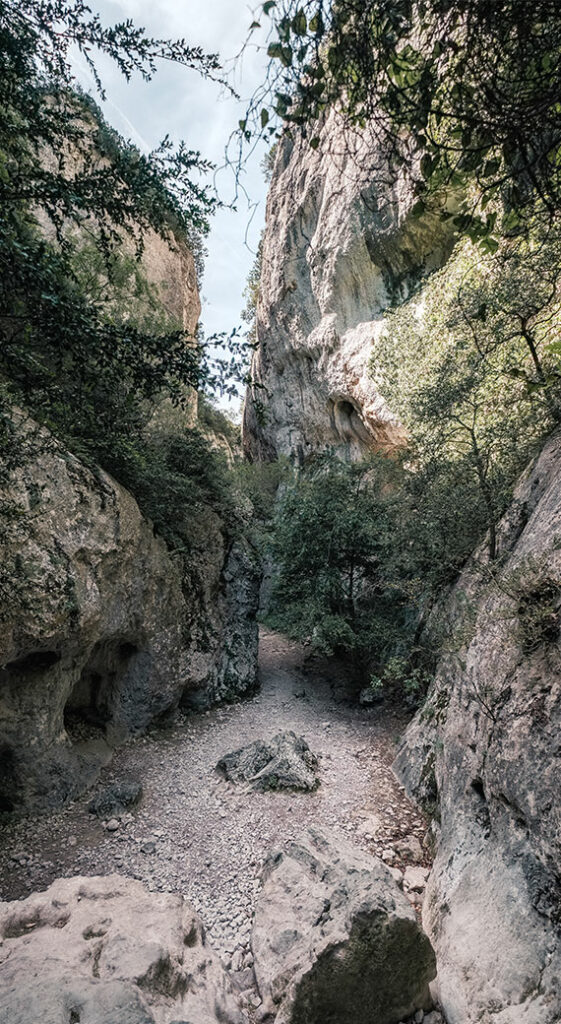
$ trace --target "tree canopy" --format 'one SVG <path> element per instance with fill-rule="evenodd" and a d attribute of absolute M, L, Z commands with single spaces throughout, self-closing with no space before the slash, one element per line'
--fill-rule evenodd
<path fill-rule="evenodd" d="M 348 128 L 361 131 L 368 125 L 378 152 L 395 175 L 406 165 L 416 184 L 419 214 L 429 194 L 447 184 L 459 189 L 477 185 L 469 203 L 457 214 L 459 229 L 476 237 L 492 236 L 494 224 L 485 217 L 485 208 L 497 198 L 509 207 L 513 227 L 524 210 L 538 202 L 552 214 L 559 208 L 561 197 L 561 12 L 556 0 L 443 0 L 270 0 L 262 5 L 262 18 L 270 21 L 269 55 L 274 67 L 265 85 L 255 96 L 242 130 L 247 133 L 275 134 L 275 113 L 288 131 L 303 130 L 314 148 L 320 143 L 322 118 L 334 110 Z"/>

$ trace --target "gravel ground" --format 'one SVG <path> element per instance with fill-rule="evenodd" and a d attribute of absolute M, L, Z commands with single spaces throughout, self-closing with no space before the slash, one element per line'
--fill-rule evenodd
<path fill-rule="evenodd" d="M 268 851 L 313 825 L 341 830 L 362 846 L 400 868 L 411 862 L 428 863 L 422 844 L 427 826 L 390 771 L 396 743 L 408 720 L 402 709 L 362 709 L 350 700 L 341 677 L 305 667 L 303 648 L 274 633 L 262 630 L 260 661 L 262 690 L 253 700 L 197 715 L 179 715 L 170 727 L 161 727 L 119 749 L 95 787 L 95 793 L 116 780 L 139 779 L 145 792 L 139 808 L 121 818 L 114 832 L 86 810 L 91 793 L 56 814 L 13 821 L 0 826 L 0 898 L 17 899 L 47 887 L 56 877 L 117 872 L 141 879 L 150 889 L 182 892 L 201 913 L 211 943 L 233 972 L 248 972 L 252 962 L 249 946 L 250 925 L 261 864 Z M 320 759 L 320 788 L 314 793 L 251 792 L 222 780 L 214 767 L 221 756 L 255 739 L 269 737 L 287 728 L 303 736 Z"/>

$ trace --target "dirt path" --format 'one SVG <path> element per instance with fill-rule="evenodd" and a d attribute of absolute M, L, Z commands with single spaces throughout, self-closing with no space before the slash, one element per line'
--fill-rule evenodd
<path fill-rule="evenodd" d="M 0 827 L 0 894 L 3 899 L 19 898 L 47 886 L 59 875 L 123 873 L 142 879 L 149 888 L 183 892 L 202 914 L 212 944 L 235 971 L 252 964 L 248 943 L 252 910 L 262 859 L 271 848 L 299 834 L 310 825 L 339 829 L 365 848 L 380 855 L 389 848 L 397 851 L 403 838 L 424 837 L 425 823 L 404 795 L 391 771 L 396 742 L 407 720 L 399 711 L 365 710 L 348 701 L 338 683 L 303 672 L 301 647 L 264 629 L 260 656 L 262 691 L 251 701 L 180 719 L 172 728 L 158 729 L 120 749 L 96 786 L 96 791 L 111 781 L 137 777 L 145 787 L 141 807 L 122 821 L 118 830 L 111 833 L 86 810 L 90 794 L 50 817 L 29 818 Z M 270 737 L 282 729 L 294 729 L 321 758 L 321 786 L 314 794 L 249 793 L 222 780 L 214 770 L 219 757 L 254 739 Z M 396 859 L 402 866 L 408 855 Z"/>

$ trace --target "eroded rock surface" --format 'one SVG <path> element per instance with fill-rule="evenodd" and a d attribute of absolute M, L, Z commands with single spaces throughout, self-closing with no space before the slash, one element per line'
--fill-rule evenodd
<path fill-rule="evenodd" d="M 264 791 L 269 790 L 297 790 L 312 791 L 319 785 L 318 770 L 318 761 L 305 740 L 291 731 L 277 733 L 270 741 L 258 740 L 220 759 L 216 768 L 230 781 L 245 783 L 252 789 Z"/>
<path fill-rule="evenodd" d="M 110 818 L 116 815 L 122 815 L 131 808 L 137 806 L 142 797 L 143 791 L 142 784 L 137 781 L 116 783 L 107 787 L 95 795 L 88 805 L 88 811 L 100 818 Z"/>
<path fill-rule="evenodd" d="M 443 264 L 451 249 L 451 228 L 436 213 L 419 218 L 410 213 L 416 200 L 408 181 L 402 180 L 389 190 L 383 158 L 366 131 L 355 137 L 343 133 L 332 116 L 323 131 L 319 148 L 314 151 L 305 138 L 280 142 L 268 199 L 257 322 L 258 349 L 253 360 L 252 375 L 261 387 L 248 394 L 244 417 L 244 443 L 249 456 L 259 460 L 287 454 L 298 461 L 328 448 L 344 457 L 357 457 L 373 448 L 391 448 L 403 438 L 399 425 L 377 392 L 367 369 L 372 340 L 380 329 L 383 311 L 404 298 L 425 273 Z M 259 417 L 255 399 L 265 406 L 265 417 Z"/>
<path fill-rule="evenodd" d="M 384 864 L 338 837 L 310 830 L 300 842 L 294 842 L 268 859 L 263 872 L 263 889 L 258 901 L 252 939 L 256 975 L 266 1014 L 278 1024 L 395 1024 L 416 1011 L 432 1007 L 429 984 L 437 972 L 431 944 L 418 925 L 413 911 Z"/>
<path fill-rule="evenodd" d="M 44 893 L 36 894 L 22 902 L 0 904 L 0 1019 L 11 1024 L 168 1024 L 173 1021 L 197 1024 L 243 1024 L 246 1020 L 237 1005 L 225 973 L 213 951 L 207 946 L 201 921 L 180 895 L 149 894 L 139 882 L 114 875 L 106 877 L 59 879 Z"/>
<path fill-rule="evenodd" d="M 111 748 L 196 692 L 208 703 L 238 697 L 256 688 L 258 629 L 255 620 L 259 582 L 256 560 L 244 539 L 228 542 L 212 509 L 202 519 L 188 560 L 172 554 L 143 517 L 134 498 L 103 471 L 92 471 L 46 436 L 38 454 L 15 472 L 11 498 L 19 513 L 0 537 L 2 592 L 0 647 L 0 810 L 57 805 L 89 784 L 111 753 Z"/>
<path fill-rule="evenodd" d="M 425 901 L 423 920 L 438 955 L 440 996 L 450 1024 L 557 1024 L 561 1018 L 561 751 L 559 740 L 561 725 L 560 624 L 561 592 L 561 439 L 556 435 L 549 442 L 516 491 L 515 502 L 499 529 L 499 560 L 489 566 L 484 549 L 467 568 L 448 601 L 446 611 L 456 635 L 456 653 L 443 658 L 429 700 L 409 728 L 395 765 L 408 788 L 433 814 L 438 850 Z"/>

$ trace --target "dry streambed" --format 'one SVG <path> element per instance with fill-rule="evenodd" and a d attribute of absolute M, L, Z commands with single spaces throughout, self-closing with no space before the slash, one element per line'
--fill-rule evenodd
<path fill-rule="evenodd" d="M 96 786 L 96 792 L 112 782 L 138 778 L 145 794 L 139 807 L 111 824 L 113 831 L 86 810 L 91 794 L 54 815 L 30 818 L 0 826 L 0 898 L 21 898 L 63 876 L 120 873 L 142 880 L 149 889 L 183 893 L 203 917 L 210 942 L 233 971 L 248 971 L 252 964 L 249 937 L 262 860 L 271 849 L 300 836 L 309 826 L 338 830 L 364 849 L 379 855 L 396 868 L 427 863 L 423 843 L 426 825 L 397 782 L 391 770 L 396 741 L 406 724 L 406 715 L 395 709 L 362 709 L 348 699 L 343 681 L 303 669 L 302 647 L 264 629 L 261 641 L 261 692 L 251 701 L 192 716 L 179 716 L 171 727 L 158 729 L 120 749 Z M 255 792 L 225 781 L 215 769 L 222 756 L 256 739 L 269 738 L 281 730 L 291 730 L 304 738 L 319 759 L 320 787 L 313 793 Z M 412 903 L 421 898 L 411 891 Z"/>

